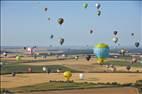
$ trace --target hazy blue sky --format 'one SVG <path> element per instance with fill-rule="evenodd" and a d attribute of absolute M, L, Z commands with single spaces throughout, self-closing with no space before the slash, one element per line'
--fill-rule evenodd
<path fill-rule="evenodd" d="M 119 42 L 121 46 L 129 46 L 134 47 L 134 42 L 137 41 L 142 41 L 141 39 L 142 33 L 142 1 L 137 1 L 133 0 L 135 1 L 2 1 L 1 4 L 1 45 L 5 46 L 7 45 L 12 46 L 16 45 L 17 46 L 30 46 L 34 45 L 41 46 L 47 46 L 51 45 L 55 46 L 59 46 L 59 42 L 58 41 L 61 37 L 65 38 L 64 46 L 71 45 L 79 45 L 83 46 L 88 45 L 94 45 L 101 42 L 107 43 L 111 46 L 112 46 L 116 45 L 112 42 L 113 32 L 113 31 L 117 30 L 118 32 Z M 102 15 L 101 16 L 97 16 L 96 12 L 97 10 L 95 6 L 96 2 L 101 4 L 101 8 L 100 9 L 102 13 Z M 61 27 L 57 22 L 58 17 L 63 17 L 65 21 Z M 83 3 L 88 3 L 88 8 L 86 9 L 83 8 Z M 94 29 L 94 33 L 92 35 L 89 33 L 90 29 Z M 50 34 L 54 34 L 54 39 L 50 39 Z M 135 35 L 132 39 L 131 33 L 134 31 Z M 44 10 L 45 6 L 46 8 L 47 6 L 48 10 L 46 13 Z M 52 18 L 50 19 L 52 20 L 48 21 L 48 17 Z"/>

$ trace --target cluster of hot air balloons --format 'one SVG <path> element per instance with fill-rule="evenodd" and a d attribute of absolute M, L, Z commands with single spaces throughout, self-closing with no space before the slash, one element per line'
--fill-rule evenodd
<path fill-rule="evenodd" d="M 114 31 L 113 33 L 114 37 L 113 36 L 112 41 L 116 44 L 118 42 L 118 38 L 117 35 L 118 31 Z"/>
<path fill-rule="evenodd" d="M 101 11 L 100 10 L 101 4 L 100 3 L 96 3 L 95 8 L 96 6 L 97 11 L 97 15 L 100 16 L 101 15 Z M 88 8 L 88 3 L 84 3 L 83 5 L 83 9 L 84 7 L 85 9 Z"/>
<path fill-rule="evenodd" d="M 24 47 L 24 51 L 25 49 L 29 55 L 33 55 L 37 47 L 35 46 L 31 47 Z"/>

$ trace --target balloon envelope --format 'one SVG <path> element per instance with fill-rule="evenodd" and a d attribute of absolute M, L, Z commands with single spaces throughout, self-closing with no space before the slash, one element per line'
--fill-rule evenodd
<path fill-rule="evenodd" d="M 103 63 L 105 58 L 108 58 L 109 56 L 109 46 L 107 44 L 101 43 L 99 44 L 97 44 L 93 50 L 94 54 L 95 53 L 97 60 L 98 63 Z"/>
<path fill-rule="evenodd" d="M 135 46 L 138 47 L 139 47 L 140 43 L 139 42 L 135 42 Z"/>
<path fill-rule="evenodd" d="M 69 80 L 72 75 L 73 74 L 69 71 L 65 71 L 64 74 L 65 79 L 68 80 Z"/>
<path fill-rule="evenodd" d="M 58 18 L 57 23 L 58 21 L 58 24 L 62 25 L 64 23 L 64 19 L 62 18 Z"/>
<path fill-rule="evenodd" d="M 115 44 L 116 43 L 118 42 L 118 37 L 113 37 L 112 40 Z"/>
<path fill-rule="evenodd" d="M 101 11 L 99 10 L 97 10 L 97 15 L 100 16 L 101 15 Z"/>
<path fill-rule="evenodd" d="M 96 3 L 96 7 L 98 10 L 101 6 L 101 4 L 100 3 Z"/>
<path fill-rule="evenodd" d="M 88 7 L 88 3 L 84 3 L 83 6 L 85 8 L 87 8 Z"/>
<path fill-rule="evenodd" d="M 114 35 L 118 35 L 116 34 L 119 32 L 115 31 L 113 33 Z"/>
<path fill-rule="evenodd" d="M 17 62 L 21 61 L 21 56 L 16 56 L 16 60 Z"/>

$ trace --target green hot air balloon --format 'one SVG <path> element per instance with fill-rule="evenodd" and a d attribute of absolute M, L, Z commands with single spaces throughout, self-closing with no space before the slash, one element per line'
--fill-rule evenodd
<path fill-rule="evenodd" d="M 88 3 L 84 3 L 83 6 L 85 8 L 87 8 L 88 7 Z"/>
<path fill-rule="evenodd" d="M 103 63 L 105 61 L 103 60 L 109 57 L 109 46 L 108 45 L 103 43 L 98 43 L 100 44 L 97 44 L 93 50 L 96 55 L 97 61 L 97 63 Z"/>
<path fill-rule="evenodd" d="M 21 56 L 17 55 L 16 57 L 16 61 L 19 62 L 21 61 Z"/>

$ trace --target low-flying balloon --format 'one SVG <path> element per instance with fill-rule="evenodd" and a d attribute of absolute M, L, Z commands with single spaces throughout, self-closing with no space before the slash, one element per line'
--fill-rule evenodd
<path fill-rule="evenodd" d="M 118 42 L 118 37 L 113 37 L 112 40 L 115 44 L 116 43 Z"/>
<path fill-rule="evenodd" d="M 64 19 L 62 18 L 58 18 L 57 23 L 58 21 L 58 24 L 62 25 L 64 23 Z"/>
<path fill-rule="evenodd" d="M 95 54 L 97 59 L 97 63 L 103 63 L 105 61 L 103 60 L 109 57 L 109 46 L 108 45 L 103 43 L 98 43 L 100 44 L 97 44 L 93 50 L 93 51 Z"/>
<path fill-rule="evenodd" d="M 17 55 L 16 57 L 16 61 L 19 62 L 21 61 L 21 56 Z"/>
<path fill-rule="evenodd" d="M 28 47 L 24 47 L 24 50 L 28 49 L 26 48 Z"/>
<path fill-rule="evenodd" d="M 79 75 L 80 80 L 84 80 L 84 75 L 85 74 L 81 73 Z"/>
<path fill-rule="evenodd" d="M 132 68 L 131 67 L 130 65 L 127 65 L 126 68 L 128 71 Z"/>
<path fill-rule="evenodd" d="M 85 8 L 87 8 L 88 7 L 88 3 L 84 3 L 83 6 Z"/>
<path fill-rule="evenodd" d="M 135 63 L 137 63 L 137 58 L 133 57 L 132 60 L 132 64 Z"/>
<path fill-rule="evenodd" d="M 59 42 L 62 46 L 64 42 L 64 38 L 61 38 L 59 41 Z"/>
<path fill-rule="evenodd" d="M 3 54 L 6 58 L 7 55 L 7 52 L 3 52 Z"/>
<path fill-rule="evenodd" d="M 43 72 L 46 72 L 48 70 L 46 69 L 48 68 L 44 67 L 42 68 Z"/>
<path fill-rule="evenodd" d="M 97 15 L 100 16 L 101 15 L 101 11 L 99 10 L 97 10 Z"/>
<path fill-rule="evenodd" d="M 70 79 L 72 75 L 71 71 L 65 71 L 64 74 L 64 79 L 65 77 L 66 81 L 70 81 L 68 80 Z"/>
<path fill-rule="evenodd" d="M 135 42 L 135 46 L 138 47 L 139 47 L 140 43 L 139 42 Z"/>
<path fill-rule="evenodd" d="M 121 53 L 123 57 L 124 56 L 126 52 L 126 49 L 121 49 L 120 51 L 120 55 Z"/>
<path fill-rule="evenodd" d="M 100 3 L 96 3 L 96 5 L 95 5 L 98 10 L 101 6 L 101 4 Z"/>
<path fill-rule="evenodd" d="M 87 62 L 88 61 L 91 59 L 91 55 L 87 55 L 86 58 Z"/>

